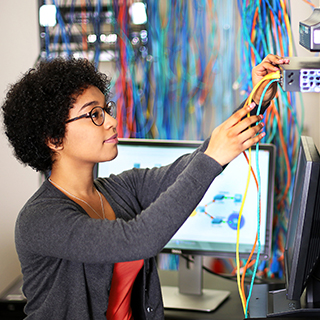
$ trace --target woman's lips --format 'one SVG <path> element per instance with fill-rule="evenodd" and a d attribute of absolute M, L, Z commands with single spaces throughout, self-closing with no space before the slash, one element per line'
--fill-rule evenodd
<path fill-rule="evenodd" d="M 104 141 L 104 143 L 118 143 L 118 135 L 116 134 L 112 136 L 111 137 Z"/>

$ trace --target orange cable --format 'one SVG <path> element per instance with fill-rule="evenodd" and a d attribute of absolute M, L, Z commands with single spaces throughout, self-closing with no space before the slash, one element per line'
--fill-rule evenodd
<path fill-rule="evenodd" d="M 277 35 L 279 39 L 278 43 L 279 42 L 281 45 L 283 42 L 283 40 L 281 34 L 281 28 L 279 23 L 278 28 L 278 35 Z M 284 55 L 284 51 L 283 46 L 280 46 L 280 51 L 282 58 Z M 281 12 L 279 9 L 278 14 L 278 18 L 280 22 L 281 20 Z"/>
<path fill-rule="evenodd" d="M 251 41 L 253 44 L 255 36 L 256 35 L 255 28 L 257 20 L 258 14 L 258 6 L 255 11 L 254 18 L 253 17 L 253 22 L 251 34 Z M 255 55 L 252 47 L 251 49 L 251 53 L 252 65 L 255 65 Z"/>
<path fill-rule="evenodd" d="M 315 8 L 316 6 L 316 5 L 307 0 L 303 0 L 304 2 L 310 5 Z"/>
<path fill-rule="evenodd" d="M 280 204 L 283 202 L 286 197 L 290 187 L 291 183 L 291 172 L 289 159 L 283 135 L 283 132 L 279 114 L 274 105 L 272 105 L 273 109 L 278 125 L 279 131 L 279 135 L 282 147 L 284 154 L 285 160 L 287 167 L 290 170 L 287 170 L 288 173 L 287 178 L 287 182 L 286 186 L 285 191 L 278 205 L 278 209 L 280 208 Z"/>
<path fill-rule="evenodd" d="M 86 17 L 86 4 L 85 0 L 81 0 L 81 20 L 82 38 L 82 48 L 84 52 L 87 52 L 88 48 L 87 38 L 87 34 Z"/>
<path fill-rule="evenodd" d="M 244 299 L 246 304 L 245 292 L 244 288 L 244 284 L 245 276 L 247 269 L 251 267 L 255 262 L 255 260 L 250 261 L 254 253 L 255 248 L 257 243 L 258 238 L 258 234 L 256 234 L 256 236 L 254 244 L 250 254 L 247 260 L 246 264 L 243 269 L 243 272 L 241 282 L 241 287 Z M 256 185 L 257 189 L 259 188 L 259 184 L 258 183 L 257 178 L 254 171 L 252 167 L 251 168 L 251 172 L 254 178 Z M 243 152 L 244 156 L 249 164 L 249 160 L 245 152 Z M 261 217 L 261 204 L 260 202 L 259 210 L 259 214 Z"/>

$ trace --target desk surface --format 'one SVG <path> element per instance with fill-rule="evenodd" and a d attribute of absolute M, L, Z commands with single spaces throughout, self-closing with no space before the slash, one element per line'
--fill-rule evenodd
<path fill-rule="evenodd" d="M 203 278 L 203 283 L 204 288 L 208 288 L 220 290 L 227 290 L 231 292 L 230 296 L 215 310 L 212 312 L 183 311 L 170 309 L 165 309 L 165 320 L 176 319 L 195 319 L 209 319 L 207 320 L 213 319 L 218 320 L 222 319 L 235 320 L 243 319 L 244 317 L 243 311 L 241 305 L 240 298 L 237 289 L 237 285 L 235 281 L 224 279 L 220 277 L 209 274 L 204 271 Z M 178 275 L 176 271 L 159 270 L 159 273 L 161 284 L 167 286 L 177 286 L 178 282 Z"/>
<path fill-rule="evenodd" d="M 202 319 L 211 320 L 211 319 L 218 320 L 241 320 L 245 318 L 237 288 L 237 284 L 236 281 L 226 279 L 203 272 L 203 287 L 205 288 L 221 290 L 227 290 L 231 292 L 230 296 L 218 308 L 212 312 L 183 311 L 170 309 L 165 309 L 165 320 L 171 320 L 175 319 L 194 320 Z M 178 286 L 178 273 L 175 271 L 159 270 L 159 273 L 161 284 L 165 286 Z M 307 320 L 319 319 L 319 316 L 309 315 L 307 318 L 307 314 L 303 314 L 299 315 L 295 315 L 294 320 L 302 320 L 309 319 Z M 277 317 L 273 318 L 267 318 L 276 320 L 287 319 L 293 319 L 288 317 Z M 255 318 L 255 320 L 262 319 L 267 319 L 265 318 Z"/>

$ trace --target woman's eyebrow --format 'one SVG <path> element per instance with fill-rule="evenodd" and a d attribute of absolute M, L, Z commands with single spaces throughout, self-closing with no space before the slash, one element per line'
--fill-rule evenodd
<path fill-rule="evenodd" d="M 95 101 L 91 101 L 86 103 L 80 108 L 79 112 L 89 106 L 96 105 L 100 104 L 98 103 L 100 102 L 93 100 Z"/>

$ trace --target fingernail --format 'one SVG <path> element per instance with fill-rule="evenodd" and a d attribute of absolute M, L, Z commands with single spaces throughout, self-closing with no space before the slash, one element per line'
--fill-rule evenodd
<path fill-rule="evenodd" d="M 253 102 L 248 106 L 251 111 L 255 106 L 255 103 Z"/>

